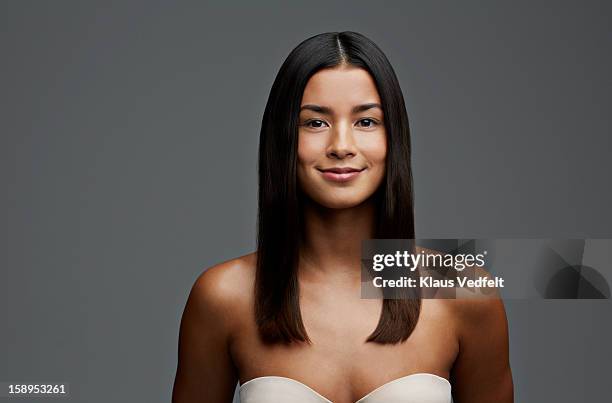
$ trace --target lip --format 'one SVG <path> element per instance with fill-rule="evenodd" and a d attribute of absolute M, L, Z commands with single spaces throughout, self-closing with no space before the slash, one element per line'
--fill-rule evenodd
<path fill-rule="evenodd" d="M 365 170 L 365 168 L 341 167 L 331 167 L 333 168 L 320 169 L 322 168 L 317 168 L 325 179 L 335 182 L 346 182 L 356 178 L 359 174 Z"/>

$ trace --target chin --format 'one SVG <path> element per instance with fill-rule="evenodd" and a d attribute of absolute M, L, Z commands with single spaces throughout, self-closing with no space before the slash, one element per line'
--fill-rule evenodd
<path fill-rule="evenodd" d="M 345 209 L 352 208 L 358 206 L 368 200 L 371 195 L 345 194 L 337 195 L 329 194 L 324 195 L 316 195 L 319 197 L 312 197 L 312 200 L 318 204 L 326 208 L 333 209 Z"/>

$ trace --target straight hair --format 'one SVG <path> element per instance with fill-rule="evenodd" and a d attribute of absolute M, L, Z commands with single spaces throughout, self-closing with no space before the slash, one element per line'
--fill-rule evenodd
<path fill-rule="evenodd" d="M 261 339 L 267 343 L 310 342 L 301 315 L 298 276 L 299 251 L 303 224 L 301 196 L 297 180 L 298 119 L 304 89 L 311 76 L 321 69 L 347 65 L 364 69 L 372 76 L 380 96 L 387 138 L 386 175 L 373 197 L 376 205 L 376 218 L 375 239 L 414 239 L 413 193 L 409 123 L 401 88 L 391 65 L 384 54 L 373 41 L 356 32 L 345 31 L 319 34 L 304 41 L 292 50 L 282 65 L 272 86 L 263 116 L 259 142 L 258 173 L 257 263 L 255 281 L 255 319 Z M 415 328 L 421 309 L 420 297 L 403 299 L 384 299 L 378 324 L 366 341 L 384 344 L 395 344 L 406 340 Z"/>

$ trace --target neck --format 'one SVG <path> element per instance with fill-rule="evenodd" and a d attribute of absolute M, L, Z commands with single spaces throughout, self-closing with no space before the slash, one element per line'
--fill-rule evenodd
<path fill-rule="evenodd" d="M 335 274 L 356 280 L 360 277 L 361 257 L 361 240 L 374 238 L 375 213 L 376 209 L 374 203 L 371 199 L 355 207 L 343 209 L 328 209 L 307 199 L 304 204 L 303 216 L 304 220 L 302 242 L 300 250 L 300 270 L 304 276 L 311 276 Z"/>

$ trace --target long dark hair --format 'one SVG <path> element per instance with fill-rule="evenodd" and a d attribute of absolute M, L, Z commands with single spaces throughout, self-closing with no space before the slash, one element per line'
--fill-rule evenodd
<path fill-rule="evenodd" d="M 255 285 L 255 317 L 262 341 L 270 343 L 290 343 L 296 341 L 310 342 L 302 320 L 299 301 L 298 266 L 302 219 L 297 174 L 298 118 L 303 92 L 309 78 L 319 70 L 345 64 L 365 69 L 373 78 L 381 100 L 387 137 L 386 176 L 375 196 L 377 207 L 375 237 L 382 239 L 414 239 L 413 196 L 409 124 L 401 88 L 392 67 L 383 52 L 368 38 L 358 33 L 346 31 L 319 34 L 300 43 L 288 56 L 281 67 L 272 86 L 264 113 L 260 135 L 258 172 L 259 178 L 257 237 L 258 252 Z M 413 331 L 419 316 L 421 304 L 420 298 L 408 299 L 385 299 L 377 327 L 366 340 L 383 344 L 405 341 Z"/>

